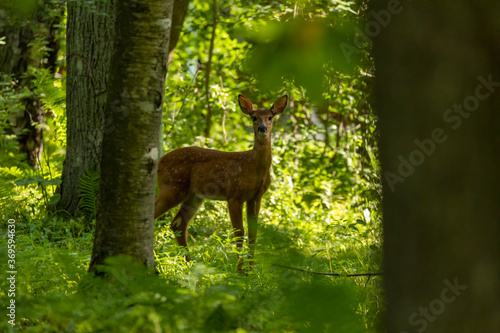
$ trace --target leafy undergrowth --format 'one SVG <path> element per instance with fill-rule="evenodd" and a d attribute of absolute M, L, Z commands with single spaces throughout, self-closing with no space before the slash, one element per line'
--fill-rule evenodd
<path fill-rule="evenodd" d="M 380 255 L 373 228 L 364 220 L 350 215 L 339 207 L 329 212 L 319 210 L 316 218 L 309 218 L 298 209 L 279 210 L 272 202 L 277 194 L 268 196 L 262 210 L 257 249 L 255 269 L 246 276 L 236 273 L 236 251 L 233 242 L 228 215 L 223 203 L 209 202 L 204 205 L 190 227 L 190 250 L 193 260 L 188 263 L 184 262 L 182 249 L 176 246 L 172 231 L 162 223 L 167 223 L 176 211 L 169 212 L 157 225 L 155 242 L 156 274 L 125 258 L 116 258 L 110 261 L 108 280 L 91 276 L 87 272 L 92 246 L 92 225 L 85 224 L 83 220 L 70 220 L 55 218 L 16 221 L 16 326 L 12 327 L 3 321 L 6 331 L 52 332 L 376 332 L 384 306 L 381 294 L 380 277 L 343 277 L 312 274 L 281 267 L 286 266 L 327 273 L 355 273 L 379 271 Z M 2 278 L 2 300 L 7 299 L 8 281 Z M 7 262 L 4 237 L 2 241 L 2 265 Z"/>

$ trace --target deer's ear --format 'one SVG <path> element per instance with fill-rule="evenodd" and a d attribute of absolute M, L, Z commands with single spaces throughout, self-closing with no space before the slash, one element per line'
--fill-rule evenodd
<path fill-rule="evenodd" d="M 238 99 L 239 105 L 243 113 L 250 115 L 251 115 L 254 110 L 254 107 L 251 101 L 242 95 L 240 95 L 242 94 L 238 95 Z"/>
<path fill-rule="evenodd" d="M 274 114 L 281 114 L 284 110 L 287 104 L 288 99 L 288 95 L 284 95 L 275 102 L 271 108 L 271 112 Z"/>

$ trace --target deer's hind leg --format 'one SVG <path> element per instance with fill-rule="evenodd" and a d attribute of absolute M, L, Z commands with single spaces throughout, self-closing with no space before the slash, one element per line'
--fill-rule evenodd
<path fill-rule="evenodd" d="M 187 249 L 187 234 L 188 225 L 190 221 L 194 216 L 200 207 L 203 201 L 203 199 L 193 194 L 189 194 L 185 200 L 182 204 L 179 210 L 173 219 L 171 223 L 171 227 L 172 231 L 176 234 L 176 239 L 179 245 Z M 190 261 L 189 255 L 186 255 L 186 261 Z"/>
<path fill-rule="evenodd" d="M 185 200 L 187 196 L 187 191 L 179 191 L 178 187 L 172 186 L 164 186 L 160 188 L 159 194 L 155 201 L 155 212 L 154 217 L 155 219 L 165 213 Z"/>

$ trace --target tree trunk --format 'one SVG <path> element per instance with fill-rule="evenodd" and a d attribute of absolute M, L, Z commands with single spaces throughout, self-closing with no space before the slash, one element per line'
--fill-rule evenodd
<path fill-rule="evenodd" d="M 384 183 L 383 209 L 384 213 L 384 267 L 387 301 L 387 332 L 500 332 L 500 175 L 499 171 L 500 161 L 500 70 L 498 61 L 500 53 L 500 5 L 497 1 L 404 1 L 397 7 L 393 1 L 375 0 L 372 5 L 374 19 L 365 26 L 374 39 L 374 52 L 376 68 L 376 94 L 379 114 L 380 146 Z"/>
<path fill-rule="evenodd" d="M 106 258 L 122 254 L 130 256 L 148 266 L 152 266 L 154 262 L 153 250 L 155 181 L 158 158 L 158 143 L 166 76 L 173 1 L 142 0 L 118 1 L 116 7 L 115 39 L 110 72 L 108 94 L 105 112 L 105 124 L 101 165 L 100 193 L 93 252 L 89 271 L 98 271 L 97 265 L 104 264 Z"/>
<path fill-rule="evenodd" d="M 29 73 L 29 69 L 48 68 L 55 74 L 57 55 L 59 48 L 59 43 L 56 37 L 58 26 L 61 20 L 62 11 L 49 4 L 45 4 L 35 9 L 29 17 L 21 17 L 13 8 L 0 10 L 0 36 L 5 37 L 5 44 L 0 46 L 0 73 L 8 75 L 6 79 L 16 81 L 16 90 L 21 91 L 25 89 L 31 90 L 33 75 Z M 45 123 L 45 111 L 39 98 L 32 91 L 31 95 L 20 101 L 25 108 L 13 116 L 13 122 L 9 124 L 8 132 L 16 134 L 20 151 L 26 155 L 27 162 L 33 167 L 37 167 L 41 160 L 43 148 L 43 131 L 40 125 Z M 36 47 L 42 43 L 34 41 L 42 39 L 48 51 L 46 58 L 40 55 L 44 53 Z M 60 15 L 54 14 L 59 11 Z"/>
<path fill-rule="evenodd" d="M 66 157 L 63 168 L 62 183 L 59 189 L 61 199 L 58 205 L 58 209 L 67 212 L 71 215 L 80 215 L 78 190 L 81 177 L 90 169 L 99 171 L 102 145 L 104 111 L 106 103 L 108 79 L 114 33 L 114 15 L 113 6 L 114 0 L 96 2 L 96 11 L 81 2 L 68 1 L 67 38 L 67 141 Z"/>
<path fill-rule="evenodd" d="M 79 205 L 79 186 L 80 180 L 87 170 L 92 169 L 100 172 L 102 145 L 104 111 L 106 104 L 109 69 L 114 35 L 114 0 L 96 2 L 97 10 L 93 10 L 81 2 L 68 2 L 67 45 L 67 151 L 63 170 L 62 183 L 59 189 L 61 199 L 57 208 L 73 216 L 80 214 Z M 176 44 L 179 38 L 187 11 L 189 0 L 176 0 L 174 4 L 174 10 L 169 49 L 169 63 L 172 59 Z"/>
<path fill-rule="evenodd" d="M 176 46 L 181 34 L 184 21 L 188 10 L 189 0 L 174 0 L 172 19 L 172 24 L 170 36 L 169 48 L 169 52 L 168 65 L 172 61 Z"/>

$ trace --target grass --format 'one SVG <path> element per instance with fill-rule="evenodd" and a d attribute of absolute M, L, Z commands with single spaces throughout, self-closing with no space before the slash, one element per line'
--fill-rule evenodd
<path fill-rule="evenodd" d="M 380 255 L 372 228 L 348 217 L 335 223 L 335 214 L 323 212 L 323 220 L 315 219 L 304 221 L 305 216 L 298 211 L 277 212 L 270 201 L 263 205 L 258 239 L 255 269 L 245 276 L 236 273 L 236 255 L 229 219 L 223 203 L 212 202 L 201 209 L 190 227 L 190 250 L 193 261 L 186 263 L 170 229 L 160 224 L 168 222 L 175 211 L 167 213 L 163 221 L 157 222 L 155 242 L 156 275 L 123 257 L 110 262 L 110 277 L 106 281 L 92 277 L 86 272 L 92 250 L 92 226 L 76 219 L 45 218 L 40 220 L 20 220 L 16 222 L 16 264 L 18 273 L 16 286 L 17 324 L 14 328 L 6 327 L 9 331 L 23 330 L 33 332 L 225 332 L 375 332 L 379 324 L 384 305 L 381 295 L 381 278 L 320 276 L 274 266 L 280 264 L 321 272 L 354 273 L 379 271 Z M 2 238 L 2 263 L 6 262 L 6 238 Z M 3 287 L 1 298 L 7 298 Z"/>

